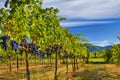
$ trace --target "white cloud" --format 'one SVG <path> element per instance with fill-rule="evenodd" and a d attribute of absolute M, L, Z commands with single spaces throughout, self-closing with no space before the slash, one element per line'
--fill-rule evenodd
<path fill-rule="evenodd" d="M 61 22 L 61 25 L 65 27 L 70 27 L 77 26 L 81 26 L 94 24 L 104 24 L 113 22 L 115 21 L 77 21 L 75 22 Z"/>
<path fill-rule="evenodd" d="M 120 17 L 120 0 L 43 0 L 43 5 L 44 9 L 46 7 L 53 7 L 58 8 L 60 9 L 60 13 L 57 15 L 68 18 L 69 19 L 73 18 L 77 18 L 81 19 L 79 18 L 92 19 L 97 19 L 112 18 L 116 18 Z M 61 22 L 61 25 L 66 27 L 66 26 L 70 27 L 68 26 L 84 25 L 95 24 L 108 23 L 108 21 L 89 21 L 81 22 L 77 21 L 75 22 Z M 2 3 L 6 0 L 0 0 L 0 7 L 3 7 L 4 3 Z"/>
<path fill-rule="evenodd" d="M 103 47 L 111 44 L 110 43 L 108 40 L 105 40 L 103 41 L 98 44 L 99 46 L 103 46 Z"/>
<path fill-rule="evenodd" d="M 120 17 L 120 0 L 43 0 L 44 2 L 43 7 L 48 7 L 52 6 L 60 9 L 60 11 L 59 15 L 64 17 L 71 18 L 87 18 L 91 19 L 98 18 L 113 18 Z"/>
<path fill-rule="evenodd" d="M 111 41 L 107 40 L 102 40 L 104 41 L 92 41 L 90 42 L 94 44 L 94 45 L 103 47 L 106 46 L 111 45 Z"/>
<path fill-rule="evenodd" d="M 104 18 L 113 18 L 120 17 L 120 0 L 43 0 L 43 7 L 52 7 L 50 6 L 57 8 L 61 9 L 60 10 L 59 16 L 62 16 L 68 18 L 85 18 L 94 19 L 98 18 L 96 19 L 101 18 L 99 19 Z M 4 1 L 6 0 L 0 0 L 0 7 L 3 7 L 4 5 Z"/>

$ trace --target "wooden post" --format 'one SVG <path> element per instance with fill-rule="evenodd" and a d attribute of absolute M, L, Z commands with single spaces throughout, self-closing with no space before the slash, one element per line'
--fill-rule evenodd
<path fill-rule="evenodd" d="M 55 60 L 55 77 L 54 75 L 55 80 L 57 80 L 57 76 L 58 64 L 58 55 L 56 51 Z"/>
<path fill-rule="evenodd" d="M 9 67 L 10 73 L 12 71 L 11 64 L 11 56 L 8 56 L 9 60 Z"/>
<path fill-rule="evenodd" d="M 66 75 L 68 72 L 68 56 L 66 56 Z"/>
<path fill-rule="evenodd" d="M 17 69 L 18 72 L 19 69 L 19 64 L 18 60 L 19 62 L 18 57 L 17 55 L 17 67 L 16 65 Z"/>
<path fill-rule="evenodd" d="M 74 68 L 73 69 L 73 73 L 76 69 L 76 65 L 75 67 L 76 63 L 76 57 L 74 55 L 74 59 L 73 64 L 74 62 L 73 66 Z"/>
<path fill-rule="evenodd" d="M 26 71 L 27 77 L 26 75 L 27 80 L 30 80 L 30 75 L 29 66 L 29 62 L 28 51 L 24 52 L 26 53 Z"/>

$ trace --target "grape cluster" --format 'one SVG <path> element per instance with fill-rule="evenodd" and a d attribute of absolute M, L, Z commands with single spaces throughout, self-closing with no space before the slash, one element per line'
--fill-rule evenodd
<path fill-rule="evenodd" d="M 25 47 L 26 46 L 25 42 L 21 42 L 20 45 L 21 47 Z"/>
<path fill-rule="evenodd" d="M 24 47 L 26 47 L 25 43 L 23 42 L 22 41 L 19 45 L 19 46 Z M 22 55 L 24 51 L 21 49 L 19 49 L 20 54 Z"/>
<path fill-rule="evenodd" d="M 52 48 L 54 51 L 61 52 L 62 50 L 62 45 L 54 44 L 53 46 L 52 44 Z"/>
<path fill-rule="evenodd" d="M 73 54 L 69 53 L 65 50 L 64 51 L 64 57 L 70 58 L 73 57 Z"/>
<path fill-rule="evenodd" d="M 0 41 L 0 45 L 3 45 L 5 51 L 9 50 L 8 49 L 8 40 L 10 40 L 10 37 L 8 35 L 2 36 L 0 39 L 4 40 L 1 42 Z"/>
<path fill-rule="evenodd" d="M 59 56 L 62 51 L 62 45 L 54 44 L 47 46 L 49 47 L 45 49 L 47 50 L 43 51 L 39 50 L 40 46 L 38 46 L 34 43 L 27 43 L 23 40 L 20 44 L 16 41 L 15 40 L 11 40 L 11 46 L 13 51 L 14 49 L 17 54 L 18 52 L 19 45 L 21 48 L 19 49 L 19 53 L 22 55 L 25 50 L 26 50 L 30 53 L 34 55 L 38 55 L 39 57 L 44 58 L 45 56 L 50 57 L 52 57 L 50 56 L 54 53 L 57 53 Z M 5 35 L 6 36 L 2 36 L 1 38 L 3 41 L 4 42 L 0 42 L 0 46 L 1 44 L 5 49 L 6 51 L 8 48 L 8 40 L 11 38 L 9 36 Z M 72 55 L 68 54 L 67 54 L 66 50 L 65 53 L 64 51 L 65 55 L 70 56 Z"/>
<path fill-rule="evenodd" d="M 45 50 L 47 57 L 49 57 L 55 52 L 59 53 L 59 55 L 62 50 L 62 45 L 54 44 L 53 45 L 49 45 L 47 49 Z"/>
<path fill-rule="evenodd" d="M 45 58 L 45 53 L 43 51 L 39 50 L 38 56 L 41 58 Z"/>
<path fill-rule="evenodd" d="M 16 53 L 18 53 L 18 49 L 19 45 L 17 41 L 13 40 L 11 42 L 12 50 L 15 50 Z"/>
<path fill-rule="evenodd" d="M 39 50 L 40 46 L 38 46 L 34 43 L 26 43 L 25 40 L 21 40 L 23 41 L 20 43 L 16 42 L 18 41 L 12 40 L 11 39 L 11 44 L 10 44 L 12 48 L 13 51 L 14 49 L 17 54 L 19 49 L 19 53 L 22 55 L 24 51 L 27 51 L 32 54 L 37 55 L 40 57 L 43 57 L 41 58 L 45 57 L 45 53 L 43 51 Z M 1 37 L 0 38 L 2 41 L 1 43 L 0 41 L 0 45 L 4 48 L 2 49 L 5 49 L 6 52 L 8 49 L 8 40 L 10 40 L 10 37 L 7 35 L 5 35 Z"/>
<path fill-rule="evenodd" d="M 37 55 L 42 57 L 43 56 L 42 51 L 39 50 L 40 46 L 38 46 L 34 43 L 25 43 L 24 41 L 20 43 L 20 46 L 23 48 L 27 49 L 29 53 L 34 54 L 32 55 Z M 23 49 L 20 49 L 20 52 L 21 56 L 24 51 Z"/>
<path fill-rule="evenodd" d="M 41 47 L 36 45 L 37 44 L 31 43 L 26 44 L 29 46 L 27 47 L 31 50 L 29 52 L 35 55 L 39 53 L 39 50 L 37 50 Z"/>

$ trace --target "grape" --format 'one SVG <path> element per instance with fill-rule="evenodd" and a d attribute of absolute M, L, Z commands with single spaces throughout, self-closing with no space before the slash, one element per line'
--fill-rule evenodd
<path fill-rule="evenodd" d="M 44 55 L 43 51 L 39 50 L 39 51 L 38 55 L 42 58 L 46 57 L 45 56 L 45 53 Z"/>
<path fill-rule="evenodd" d="M 9 50 L 8 49 L 8 45 L 7 41 L 11 38 L 9 36 L 5 35 L 6 36 L 2 36 L 1 39 L 4 41 L 1 43 L 4 47 L 5 51 Z"/>
<path fill-rule="evenodd" d="M 41 48 L 39 47 L 41 46 L 37 46 L 37 49 Z"/>
<path fill-rule="evenodd" d="M 20 55 L 22 55 L 23 54 L 23 50 L 18 50 L 20 51 Z"/>
<path fill-rule="evenodd" d="M 9 36 L 5 35 L 6 36 L 2 36 L 1 39 L 4 41 L 2 42 L 6 42 L 11 38 Z"/>
<path fill-rule="evenodd" d="M 20 46 L 25 47 L 25 43 L 23 41 L 22 43 L 21 41 Z"/>
<path fill-rule="evenodd" d="M 73 57 L 73 54 L 69 53 L 65 50 L 64 51 L 64 57 L 70 58 Z"/>
<path fill-rule="evenodd" d="M 60 51 L 62 51 L 62 45 L 60 45 L 59 48 Z"/>
<path fill-rule="evenodd" d="M 16 53 L 19 53 L 17 52 L 18 48 L 19 45 L 17 41 L 13 40 L 11 42 L 12 50 L 15 50 Z"/>
<path fill-rule="evenodd" d="M 27 44 L 30 49 L 30 51 L 29 52 L 35 55 L 39 53 L 39 50 L 37 50 L 41 47 L 39 46 L 35 46 L 37 45 L 33 43 L 29 43 Z"/>

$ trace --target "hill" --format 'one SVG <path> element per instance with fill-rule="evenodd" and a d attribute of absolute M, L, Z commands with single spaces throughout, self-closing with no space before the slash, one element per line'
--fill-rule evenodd
<path fill-rule="evenodd" d="M 87 46 L 87 49 L 91 52 L 100 52 L 102 50 L 108 49 L 112 48 L 112 45 L 107 45 L 109 46 L 100 47 L 102 46 Z"/>

